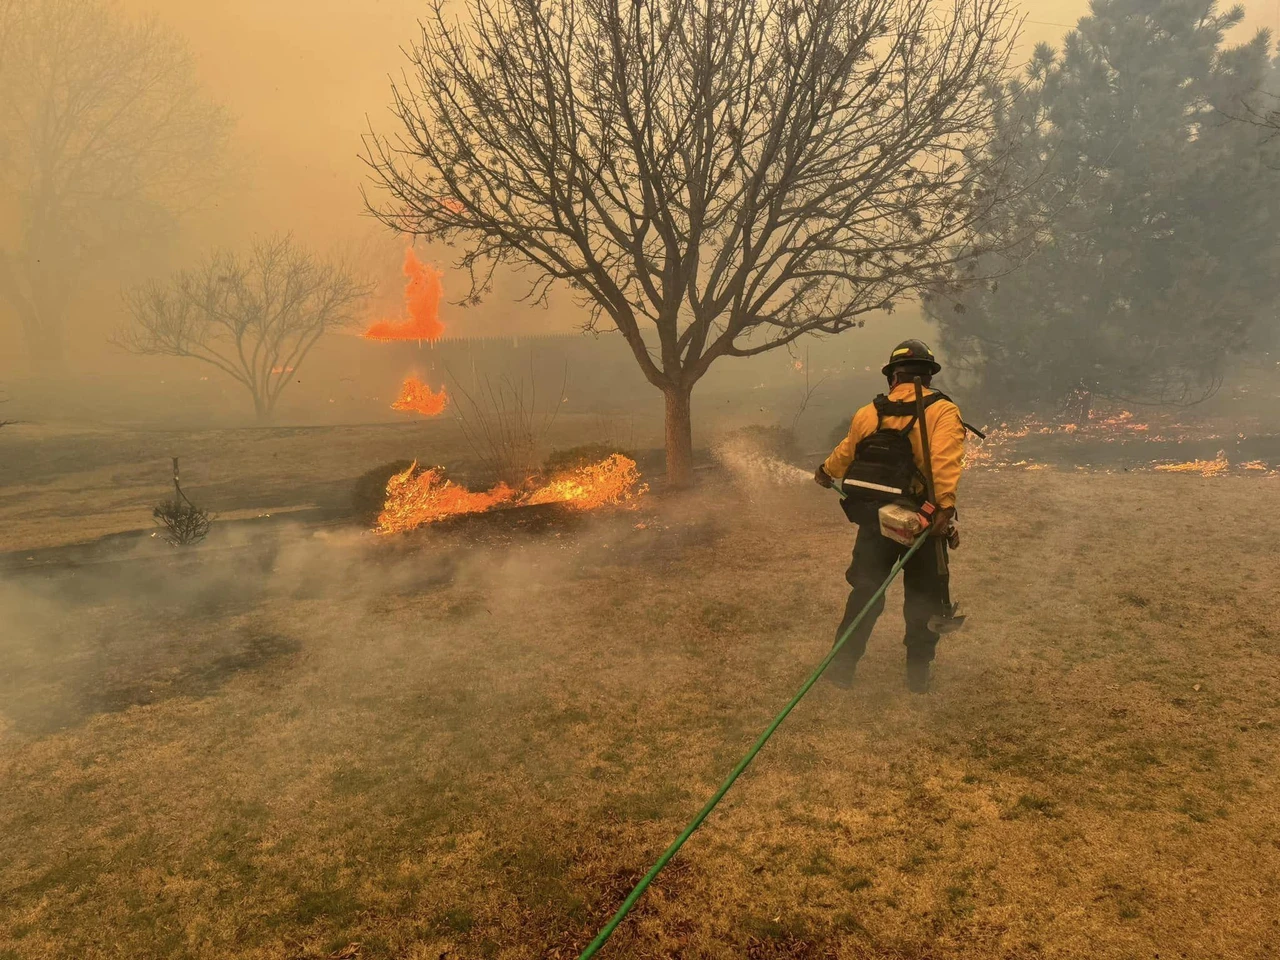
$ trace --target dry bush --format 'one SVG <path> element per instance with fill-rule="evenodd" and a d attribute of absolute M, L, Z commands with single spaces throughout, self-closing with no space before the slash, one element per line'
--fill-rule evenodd
<path fill-rule="evenodd" d="M 454 412 L 468 446 L 493 479 L 518 489 L 539 471 L 541 450 L 563 402 L 567 380 L 567 367 L 560 388 L 540 410 L 537 379 L 531 361 L 528 379 L 504 375 L 496 381 L 486 375 L 469 391 L 450 373 L 455 386 Z"/>
<path fill-rule="evenodd" d="M 153 508 L 153 520 L 165 530 L 164 540 L 172 545 L 181 546 L 196 544 L 203 540 L 210 530 L 211 518 L 207 511 L 195 506 L 184 498 L 164 501 Z"/>

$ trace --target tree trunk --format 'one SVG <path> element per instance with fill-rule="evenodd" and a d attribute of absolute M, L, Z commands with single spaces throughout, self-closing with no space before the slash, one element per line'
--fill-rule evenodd
<path fill-rule="evenodd" d="M 693 456 L 691 414 L 691 389 L 681 387 L 673 387 L 664 391 L 666 404 L 665 421 L 665 438 L 667 477 L 669 488 L 680 489 L 691 487 L 693 480 Z"/>
<path fill-rule="evenodd" d="M 254 395 L 255 417 L 257 422 L 261 425 L 269 425 L 273 419 L 273 406 L 266 397 L 262 396 L 255 392 Z"/>

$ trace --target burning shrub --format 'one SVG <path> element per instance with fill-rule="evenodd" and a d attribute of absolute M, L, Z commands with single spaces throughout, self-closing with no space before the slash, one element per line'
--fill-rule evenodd
<path fill-rule="evenodd" d="M 437 392 L 416 377 L 410 376 L 404 380 L 399 397 L 391 404 L 391 410 L 416 412 L 425 416 L 439 416 L 448 406 L 448 393 L 443 387 Z"/>
<path fill-rule="evenodd" d="M 523 502 L 530 504 L 564 503 L 576 509 L 588 510 L 607 505 L 627 506 L 648 491 L 647 485 L 641 484 L 635 461 L 621 454 L 612 454 L 599 462 L 587 464 L 568 471 L 533 491 Z"/>
<path fill-rule="evenodd" d="M 497 508 L 560 504 L 576 510 L 589 510 L 607 506 L 633 507 L 649 489 L 641 480 L 635 461 L 620 454 L 613 454 L 598 462 L 566 470 L 547 482 L 518 491 L 501 482 L 486 492 L 473 492 L 446 479 L 442 467 L 418 470 L 416 462 L 387 481 L 385 506 L 377 519 L 377 531 L 384 534 L 406 531 L 454 516 L 485 512 Z"/>
<path fill-rule="evenodd" d="M 473 492 L 445 478 L 443 467 L 419 470 L 416 460 L 406 469 L 393 475 L 387 482 L 385 504 L 377 519 L 379 532 L 386 533 L 405 531 L 455 515 L 484 512 L 499 504 L 513 500 L 517 492 L 501 482 L 487 493 Z"/>
<path fill-rule="evenodd" d="M 162 502 L 153 508 L 153 520 L 165 529 L 164 539 L 172 545 L 190 545 L 202 541 L 210 530 L 211 519 L 206 511 L 187 501 L 185 497 Z"/>
<path fill-rule="evenodd" d="M 391 478 L 414 466 L 416 461 L 406 459 L 385 463 L 366 472 L 356 480 L 352 495 L 352 510 L 354 515 L 361 523 L 372 524 L 376 522 L 384 507 L 387 497 L 388 484 Z"/>

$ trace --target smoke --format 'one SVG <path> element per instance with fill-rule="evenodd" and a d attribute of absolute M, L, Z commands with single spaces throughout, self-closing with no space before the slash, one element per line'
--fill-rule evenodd
<path fill-rule="evenodd" d="M 635 513 L 622 511 L 614 515 L 558 514 L 552 534 L 541 537 L 536 530 L 512 540 L 521 527 L 507 518 L 475 518 L 408 537 L 381 537 L 357 528 L 286 525 L 264 532 L 246 525 L 220 524 L 199 548 L 173 548 L 147 537 L 124 549 L 75 559 L 73 547 L 53 563 L 24 563 L 11 554 L 0 571 L 0 658 L 0 738 L 40 736 L 89 722 L 96 715 L 147 706 L 177 697 L 206 698 L 235 682 L 320 683 L 335 697 L 366 661 L 406 655 L 433 656 L 454 639 L 418 622 L 411 610 L 420 605 L 430 612 L 425 622 L 492 615 L 581 570 L 594 570 L 613 556 L 613 545 L 637 533 Z M 495 655 L 506 655 L 504 633 L 487 631 Z"/>
<path fill-rule="evenodd" d="M 383 597 L 425 592 L 459 575 L 461 552 L 450 550 L 406 556 L 393 545 L 389 549 L 358 530 L 311 530 L 293 525 L 264 534 L 222 524 L 200 548 L 173 549 L 152 538 L 140 541 L 124 552 L 39 569 L 0 574 L 0 617 L 7 626 L 0 638 L 0 655 L 6 662 L 0 689 L 6 723 L 22 734 L 42 734 L 84 721 L 95 714 L 141 706 L 178 696 L 208 696 L 243 670 L 290 658 L 319 637 L 301 635 L 274 614 L 310 601 L 342 601 L 365 613 Z"/>

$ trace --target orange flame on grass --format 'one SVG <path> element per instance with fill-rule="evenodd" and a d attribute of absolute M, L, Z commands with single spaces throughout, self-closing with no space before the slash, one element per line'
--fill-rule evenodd
<path fill-rule="evenodd" d="M 1152 469 L 1162 472 L 1195 473 L 1205 477 L 1211 477 L 1223 475 L 1229 470 L 1230 464 L 1224 451 L 1219 451 L 1214 460 L 1195 460 L 1182 463 L 1168 464 L 1158 464 Z"/>
<path fill-rule="evenodd" d="M 642 483 L 634 461 L 618 453 L 600 462 L 565 472 L 542 485 L 521 493 L 502 483 L 487 492 L 473 492 L 444 478 L 442 468 L 436 467 L 418 473 L 416 461 L 408 470 L 390 477 L 383 511 L 378 518 L 377 532 L 387 534 L 406 531 L 454 516 L 486 512 L 495 508 L 562 503 L 574 509 L 591 510 L 606 506 L 633 508 L 649 488 Z"/>
<path fill-rule="evenodd" d="M 364 334 L 364 338 L 382 341 L 412 340 L 433 342 L 439 339 L 445 329 L 438 317 L 439 307 L 443 292 L 442 275 L 439 271 L 419 261 L 412 248 L 407 248 L 403 270 L 407 280 L 405 295 L 407 319 L 399 321 L 380 321 L 372 325 Z"/>
<path fill-rule="evenodd" d="M 1145 442 L 1160 443 L 1200 442 L 1224 439 L 1211 423 L 1184 422 L 1172 414 L 1154 413 L 1150 422 L 1138 421 L 1132 412 L 1124 410 L 1108 413 L 1093 410 L 1083 422 L 1045 422 L 1031 417 L 1015 423 L 1004 422 L 987 431 L 986 441 L 966 438 L 964 463 L 966 467 L 999 471 L 1006 469 L 1043 469 L 1046 465 L 1021 456 L 1028 448 L 1021 441 L 1046 435 L 1056 435 L 1082 441 L 1124 444 Z M 1244 474 L 1280 477 L 1276 463 L 1264 460 L 1231 463 L 1225 451 L 1220 450 L 1214 459 L 1174 463 L 1153 459 L 1135 469 L 1216 477 Z M 1244 440 L 1246 435 L 1238 432 L 1237 439 Z M 1097 467 L 1108 472 L 1114 472 L 1110 467 Z M 1077 465 L 1076 469 L 1091 469 L 1084 465 Z M 1060 444 L 1059 453 L 1067 448 Z"/>
<path fill-rule="evenodd" d="M 408 469 L 391 477 L 387 486 L 387 497 L 377 523 L 379 533 L 392 533 L 411 530 L 421 525 L 438 521 L 456 515 L 485 512 L 497 505 L 512 500 L 516 492 L 504 484 L 499 484 L 486 493 L 473 492 L 444 478 L 442 468 L 436 467 L 417 473 L 417 461 Z"/>
<path fill-rule="evenodd" d="M 426 416 L 438 416 L 448 407 L 448 394 L 443 386 L 438 392 L 432 391 L 430 387 L 415 377 L 410 376 L 404 380 L 399 397 L 390 405 L 393 410 L 416 412 Z"/>
<path fill-rule="evenodd" d="M 630 506 L 648 491 L 647 485 L 640 483 L 640 476 L 635 461 L 620 454 L 614 454 L 600 462 L 572 470 L 536 489 L 524 502 L 532 504 L 565 503 L 576 509 L 591 510 L 605 505 Z"/>

